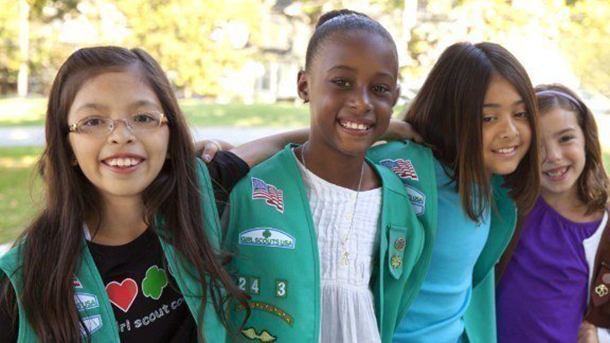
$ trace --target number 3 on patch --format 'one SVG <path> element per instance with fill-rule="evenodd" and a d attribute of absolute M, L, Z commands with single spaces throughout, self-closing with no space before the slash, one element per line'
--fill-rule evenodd
<path fill-rule="evenodd" d="M 276 280 L 275 283 L 275 296 L 279 298 L 285 298 L 287 295 L 287 288 L 288 282 L 285 280 Z"/>

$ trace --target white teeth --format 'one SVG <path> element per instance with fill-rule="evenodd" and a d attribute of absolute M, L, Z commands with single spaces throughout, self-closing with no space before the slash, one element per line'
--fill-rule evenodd
<path fill-rule="evenodd" d="M 138 164 L 142 161 L 141 160 L 133 158 L 116 158 L 108 160 L 106 162 L 109 166 L 128 167 L 133 166 Z"/>
<path fill-rule="evenodd" d="M 566 167 L 553 171 L 546 172 L 544 173 L 552 177 L 557 177 L 563 175 L 567 171 L 567 167 Z"/>
<path fill-rule="evenodd" d="M 356 123 L 349 121 L 340 121 L 340 125 L 345 128 L 356 130 L 366 130 L 370 128 L 370 126 L 360 123 Z"/>
<path fill-rule="evenodd" d="M 507 154 L 513 152 L 515 149 L 515 147 L 510 147 L 512 148 L 507 148 L 497 149 L 496 151 L 502 154 Z"/>

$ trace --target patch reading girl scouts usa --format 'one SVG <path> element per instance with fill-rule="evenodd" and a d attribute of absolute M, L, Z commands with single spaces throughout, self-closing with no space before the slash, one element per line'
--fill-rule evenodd
<path fill-rule="evenodd" d="M 291 249 L 295 249 L 295 241 L 294 237 L 287 233 L 278 229 L 269 227 L 259 227 L 243 231 L 239 236 L 239 244 L 243 245 L 260 246 L 274 248 Z"/>

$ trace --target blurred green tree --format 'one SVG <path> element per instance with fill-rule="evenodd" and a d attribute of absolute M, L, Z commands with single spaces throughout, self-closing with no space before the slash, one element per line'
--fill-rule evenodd
<path fill-rule="evenodd" d="M 575 2 L 571 10 L 570 20 L 561 22 L 561 33 L 562 37 L 561 44 L 562 49 L 567 52 L 572 63 L 574 71 L 580 79 L 583 87 L 603 94 L 610 98 L 610 3 L 606 0 L 581 0 Z"/>
<path fill-rule="evenodd" d="M 256 45 L 263 11 L 267 10 L 262 0 L 229 0 L 225 1 L 207 0 L 114 0 L 119 9 L 125 14 L 131 34 L 127 38 L 126 44 L 143 48 L 157 58 L 176 87 L 181 88 L 186 96 L 197 94 L 202 95 L 216 95 L 222 91 L 219 82 L 223 76 L 223 71 L 239 68 L 251 55 L 256 53 Z"/>

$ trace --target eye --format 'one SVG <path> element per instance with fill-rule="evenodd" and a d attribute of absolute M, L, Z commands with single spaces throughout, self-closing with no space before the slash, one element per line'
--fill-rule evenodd
<path fill-rule="evenodd" d="M 495 120 L 495 116 L 491 115 L 483 115 L 483 123 L 489 123 Z"/>
<path fill-rule="evenodd" d="M 81 121 L 80 124 L 81 127 L 96 127 L 105 125 L 107 122 L 105 118 L 99 117 L 89 117 L 91 118 L 86 118 Z"/>
<path fill-rule="evenodd" d="M 340 87 L 350 87 L 351 85 L 351 84 L 348 80 L 342 79 L 335 79 L 331 81 L 331 82 Z"/>
<path fill-rule="evenodd" d="M 567 136 L 562 136 L 559 138 L 559 142 L 562 143 L 566 143 L 574 140 L 575 138 L 576 137 L 569 135 L 565 135 Z"/>
<path fill-rule="evenodd" d="M 524 111 L 521 111 L 514 114 L 514 116 L 518 118 L 524 118 L 528 117 L 528 112 Z"/>
<path fill-rule="evenodd" d="M 390 88 L 383 85 L 376 85 L 372 87 L 372 90 L 377 93 L 386 93 L 390 92 Z"/>
<path fill-rule="evenodd" d="M 157 121 L 159 116 L 154 113 L 138 113 L 133 116 L 132 119 L 134 123 L 150 123 L 155 122 Z"/>

